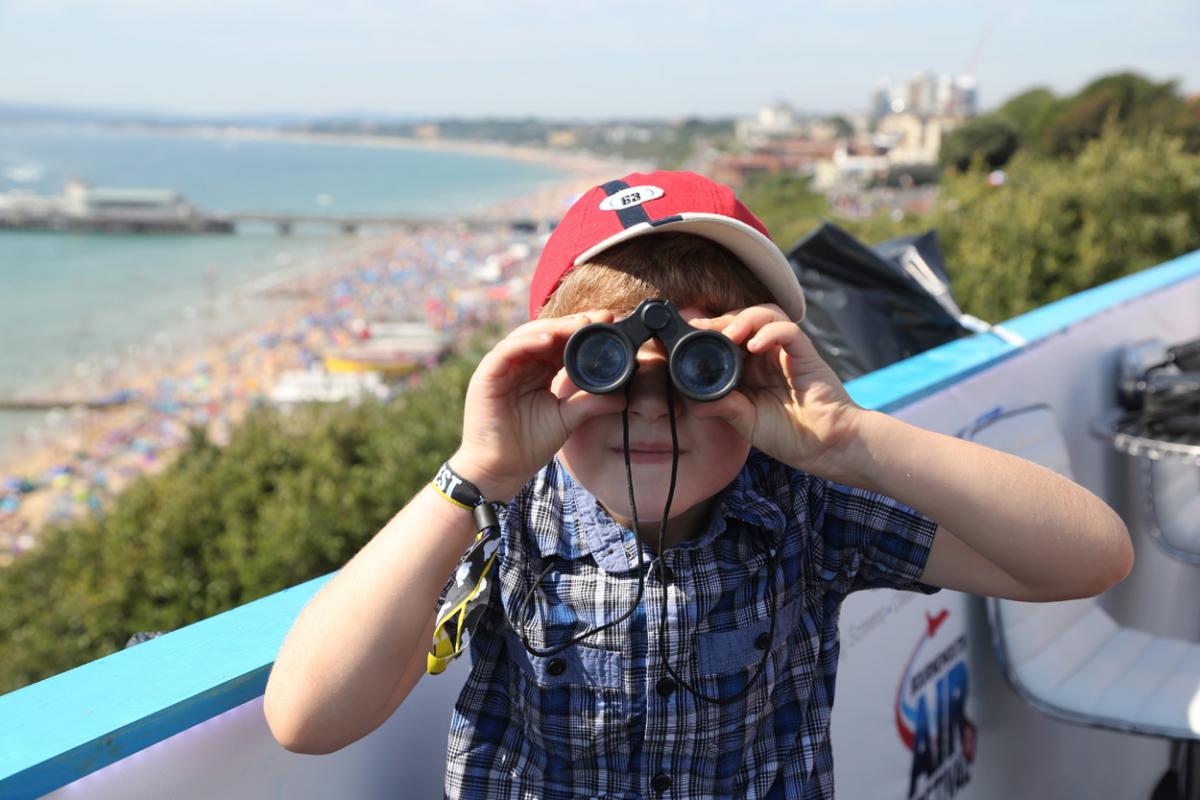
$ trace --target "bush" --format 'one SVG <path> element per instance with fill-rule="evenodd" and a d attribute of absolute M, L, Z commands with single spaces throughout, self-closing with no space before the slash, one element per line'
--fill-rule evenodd
<path fill-rule="evenodd" d="M 134 632 L 171 630 L 340 568 L 424 484 L 460 441 L 463 394 L 480 352 L 447 362 L 390 405 L 314 406 L 286 416 L 264 407 L 251 413 L 222 450 L 198 435 L 170 468 L 127 489 L 104 516 L 47 531 L 38 547 L 0 573 L 0 642 L 4 642 L 4 658 L 0 660 L 0 693 L 11 690 L 120 649 Z"/>

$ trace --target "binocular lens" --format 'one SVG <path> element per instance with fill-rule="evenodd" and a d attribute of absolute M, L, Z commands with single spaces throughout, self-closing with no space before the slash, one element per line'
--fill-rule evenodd
<path fill-rule="evenodd" d="M 688 395 L 696 399 L 715 399 L 727 392 L 737 381 L 739 372 L 736 360 L 737 355 L 729 341 L 718 335 L 692 335 L 681 342 L 674 355 L 673 376 L 680 388 Z"/>
<path fill-rule="evenodd" d="M 571 377 L 581 379 L 580 388 L 589 391 L 608 389 L 624 376 L 629 366 L 630 357 L 627 346 L 622 339 L 610 332 L 600 329 L 594 329 L 581 341 L 575 355 L 574 370 L 577 374 Z"/>

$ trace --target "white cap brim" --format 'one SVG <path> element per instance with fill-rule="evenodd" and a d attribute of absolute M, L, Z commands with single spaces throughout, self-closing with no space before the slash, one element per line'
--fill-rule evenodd
<path fill-rule="evenodd" d="M 785 255 L 769 238 L 751 226 L 736 219 L 722 215 L 709 213 L 684 213 L 655 223 L 646 222 L 631 226 L 588 249 L 575 259 L 574 266 L 586 263 L 599 253 L 618 244 L 640 236 L 662 233 L 687 233 L 703 237 L 722 245 L 742 261 L 763 284 L 792 321 L 799 322 L 805 315 L 805 301 L 803 292 L 797 277 Z"/>

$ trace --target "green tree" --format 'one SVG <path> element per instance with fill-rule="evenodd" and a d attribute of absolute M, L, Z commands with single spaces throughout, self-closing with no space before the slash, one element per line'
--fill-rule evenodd
<path fill-rule="evenodd" d="M 1200 248 L 1200 155 L 1186 152 L 1183 140 L 1158 131 L 1141 136 L 1124 135 L 1115 121 L 1097 138 L 1085 144 L 1076 159 L 1054 158 L 1022 150 L 1006 166 L 1007 182 L 1000 186 L 991 186 L 983 169 L 943 174 L 938 202 L 931 213 L 895 221 L 885 216 L 844 223 L 868 243 L 936 227 L 941 235 L 954 293 L 964 311 L 992 321 L 1003 320 L 1047 303 Z"/>
<path fill-rule="evenodd" d="M 1157 83 L 1131 72 L 1124 72 L 1099 78 L 1086 86 L 1072 98 L 1060 106 L 1056 115 L 1043 132 L 1041 144 L 1046 152 L 1057 155 L 1074 155 L 1079 153 L 1088 142 L 1099 137 L 1110 119 L 1122 130 L 1129 134 L 1144 135 L 1157 129 L 1182 138 L 1186 149 L 1195 152 L 1200 134 L 1200 125 L 1186 102 L 1180 95 L 1175 80 Z"/>
<path fill-rule="evenodd" d="M 993 169 L 1004 166 L 1017 150 L 1019 138 L 1017 130 L 1012 123 L 997 115 L 984 115 L 971 120 L 948 134 L 943 140 L 939 154 L 939 165 L 961 171 L 968 169 L 975 159 L 981 159 L 984 164 Z"/>
<path fill-rule="evenodd" d="M 800 239 L 819 223 L 828 212 L 828 205 L 823 196 L 811 190 L 809 178 L 791 174 L 779 173 L 754 177 L 739 192 L 740 199 L 764 222 L 776 243 L 785 249 Z"/>
<path fill-rule="evenodd" d="M 414 494 L 459 443 L 465 386 L 481 353 L 478 348 L 425 375 L 424 382 L 388 404 L 314 406 L 284 415 L 265 407 L 252 412 L 222 449 L 198 435 L 171 467 L 128 488 L 104 516 L 48 530 L 37 547 L 0 573 L 0 637 L 5 653 L 0 662 L 0 692 L 8 691 L 120 649 L 134 632 L 171 630 L 339 568 Z"/>
<path fill-rule="evenodd" d="M 1041 142 L 1045 130 L 1063 103 L 1048 88 L 1038 87 L 1021 93 L 1007 100 L 994 114 L 1007 121 L 1016 129 L 1021 147 Z"/>

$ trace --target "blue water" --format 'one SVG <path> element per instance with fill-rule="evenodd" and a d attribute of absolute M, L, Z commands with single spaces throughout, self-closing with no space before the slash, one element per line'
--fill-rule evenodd
<path fill-rule="evenodd" d="M 227 236 L 152 236 L 0 232 L 0 395 L 26 393 L 67 382 L 92 381 L 98 375 L 155 357 L 192 350 L 258 313 L 270 314 L 269 300 L 244 291 L 249 283 L 280 271 L 327 265 L 357 241 L 315 228 L 286 238 L 265 227 Z M 237 141 L 73 128 L 0 127 L 0 191 L 20 190 L 57 195 L 70 177 L 80 177 L 97 186 L 174 189 L 205 210 L 265 210 L 338 214 L 353 213 L 435 215 L 476 210 L 562 179 L 563 173 L 540 164 L 450 152 L 284 142 Z M 39 418 L 41 414 L 0 412 L 0 444 Z"/>

